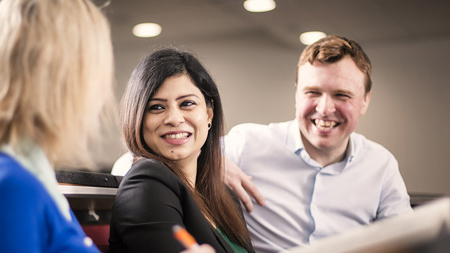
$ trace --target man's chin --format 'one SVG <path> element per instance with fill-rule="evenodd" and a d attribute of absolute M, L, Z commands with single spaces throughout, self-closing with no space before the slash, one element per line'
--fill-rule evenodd
<path fill-rule="evenodd" d="M 327 135 L 321 134 L 317 134 L 314 136 L 312 136 L 311 141 L 312 142 L 310 142 L 312 146 L 319 150 L 328 151 L 332 150 L 337 146 L 338 146 L 337 140 L 330 134 L 325 134 Z"/>

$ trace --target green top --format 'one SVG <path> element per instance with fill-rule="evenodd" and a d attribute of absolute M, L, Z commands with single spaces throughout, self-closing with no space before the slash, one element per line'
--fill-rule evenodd
<path fill-rule="evenodd" d="M 223 233 L 222 232 L 218 227 L 217 230 L 227 242 L 233 250 L 236 253 L 248 253 L 248 251 L 244 248 L 232 241 Z"/>

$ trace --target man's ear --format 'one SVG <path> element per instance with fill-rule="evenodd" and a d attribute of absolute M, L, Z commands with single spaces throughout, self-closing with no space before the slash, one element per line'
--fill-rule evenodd
<path fill-rule="evenodd" d="M 361 116 L 365 114 L 366 113 L 370 102 L 371 94 L 372 91 L 369 91 L 365 96 L 363 101 L 363 105 L 361 109 L 360 114 Z"/>

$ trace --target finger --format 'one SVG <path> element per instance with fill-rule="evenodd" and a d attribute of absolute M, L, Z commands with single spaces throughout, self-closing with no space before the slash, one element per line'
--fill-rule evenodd
<path fill-rule="evenodd" d="M 247 199 L 246 197 L 244 201 L 241 200 L 247 212 L 250 213 L 252 212 L 254 207 L 253 208 L 253 204 L 249 196 Z"/>
<path fill-rule="evenodd" d="M 247 192 L 242 186 L 243 185 L 237 185 L 239 186 L 235 187 L 232 189 L 233 191 L 242 203 L 244 206 L 247 212 L 249 212 L 249 213 L 253 211 L 253 203 L 252 203 L 250 195 Z"/>
<path fill-rule="evenodd" d="M 243 180 L 242 183 L 243 188 L 247 191 L 247 193 L 251 195 L 260 206 L 264 206 L 265 205 L 265 201 L 262 195 L 258 189 L 251 180 Z M 252 206 L 253 208 L 253 203 Z"/>

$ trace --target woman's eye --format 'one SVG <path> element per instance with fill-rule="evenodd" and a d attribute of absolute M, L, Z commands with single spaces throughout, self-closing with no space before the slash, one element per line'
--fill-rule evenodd
<path fill-rule="evenodd" d="M 183 101 L 180 105 L 180 107 L 188 107 L 196 104 L 194 103 L 196 102 L 190 101 Z"/>
<path fill-rule="evenodd" d="M 151 105 L 148 110 L 150 111 L 154 111 L 163 110 L 164 108 L 163 106 L 159 104 L 154 104 L 156 105 Z"/>

